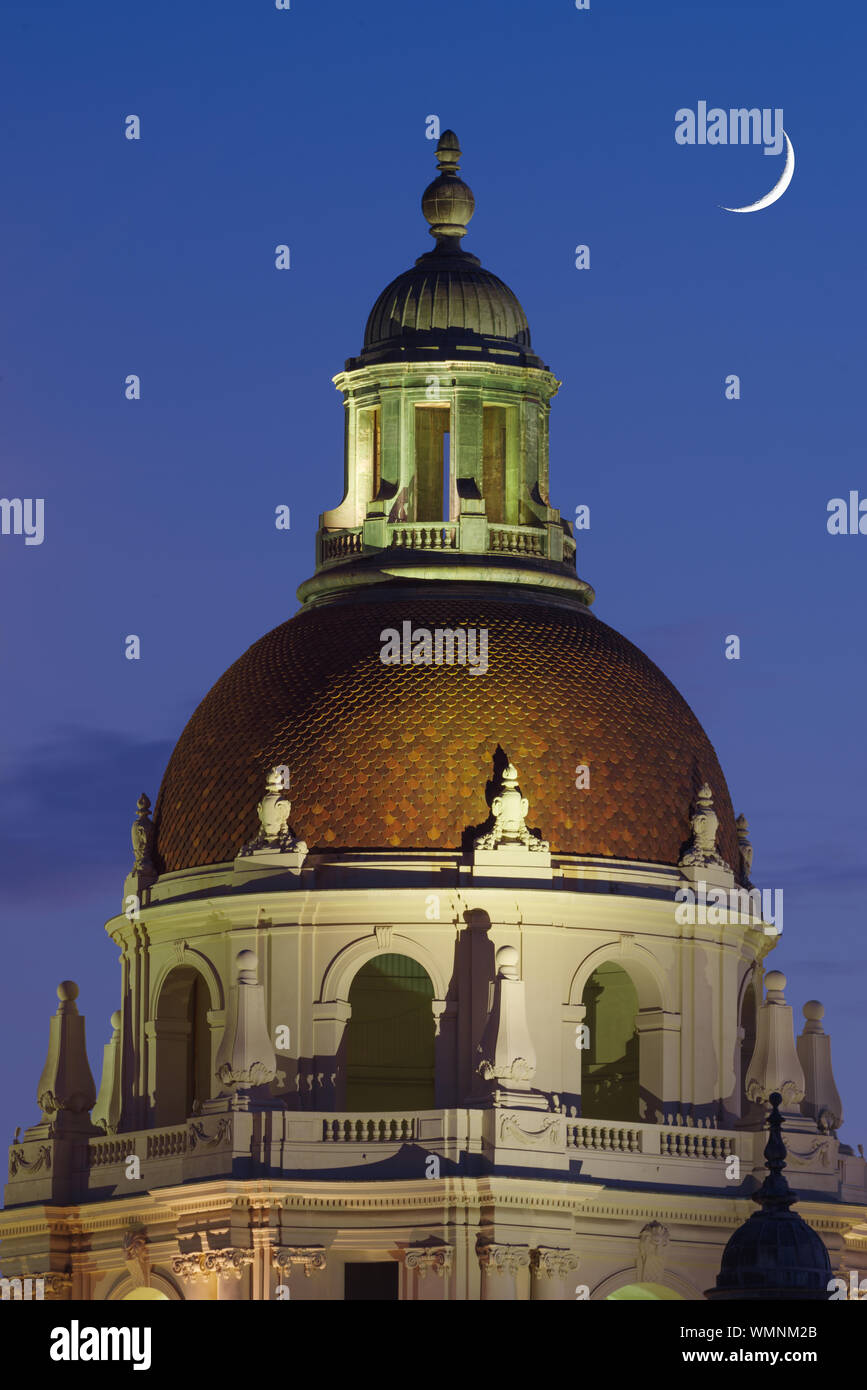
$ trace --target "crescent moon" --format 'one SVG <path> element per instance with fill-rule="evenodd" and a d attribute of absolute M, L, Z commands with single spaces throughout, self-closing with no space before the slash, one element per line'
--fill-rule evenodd
<path fill-rule="evenodd" d="M 783 131 L 786 144 L 786 158 L 784 168 L 780 178 L 771 191 L 759 200 L 748 206 L 733 208 L 724 207 L 723 210 L 735 213 L 749 213 L 766 208 L 782 197 L 790 183 L 794 172 L 795 162 L 793 147 L 787 133 Z"/>

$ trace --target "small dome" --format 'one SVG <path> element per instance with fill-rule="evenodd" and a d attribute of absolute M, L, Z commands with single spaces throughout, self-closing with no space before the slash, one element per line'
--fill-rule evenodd
<path fill-rule="evenodd" d="M 826 1299 L 829 1282 L 833 1277 L 827 1250 L 820 1236 L 797 1214 L 788 1210 L 772 1211 L 761 1210 L 753 1214 L 732 1236 L 725 1249 L 717 1282 L 717 1289 L 746 1291 L 779 1290 L 791 1294 L 819 1294 Z"/>
<path fill-rule="evenodd" d="M 477 258 L 446 247 L 444 252 L 435 251 L 420 257 L 414 267 L 397 277 L 379 296 L 368 318 L 364 341 L 364 349 L 402 341 L 407 347 L 422 346 L 422 335 L 438 334 L 444 337 L 468 334 L 504 340 L 524 348 L 530 348 L 530 330 L 523 310 L 515 295 L 499 278 L 483 268 Z"/>
<path fill-rule="evenodd" d="M 460 243 L 476 205 L 472 191 L 458 176 L 459 144 L 453 132 L 445 131 L 437 147 L 439 174 L 422 196 L 422 209 L 436 243 L 435 249 L 417 258 L 415 265 L 398 276 L 379 295 L 368 318 L 361 356 L 348 360 L 346 369 L 389 361 L 435 359 L 487 359 L 541 368 L 545 366 L 531 351 L 530 329 L 518 298 L 504 282 L 483 267 L 477 257 L 461 249 Z"/>
<path fill-rule="evenodd" d="M 768 1174 L 753 1198 L 760 1208 L 735 1231 L 725 1247 L 715 1288 L 706 1292 L 708 1299 L 727 1298 L 756 1299 L 766 1298 L 826 1300 L 833 1275 L 827 1250 L 819 1234 L 790 1208 L 798 1196 L 790 1189 L 784 1174 L 786 1150 L 782 1137 L 781 1094 L 775 1091 L 770 1097 L 769 1138 L 764 1152 Z"/>

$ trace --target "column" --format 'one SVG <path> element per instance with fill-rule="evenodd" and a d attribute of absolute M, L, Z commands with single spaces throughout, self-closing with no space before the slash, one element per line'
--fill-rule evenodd
<path fill-rule="evenodd" d="M 528 1279 L 530 1255 L 528 1246 L 489 1242 L 479 1245 L 477 1252 L 482 1273 L 482 1283 L 481 1300 L 506 1301 L 523 1301 L 529 1298 Z"/>
<path fill-rule="evenodd" d="M 639 1037 L 639 1051 L 640 1087 L 642 1096 L 651 1098 L 646 1114 L 641 1117 L 648 1123 L 664 1123 L 664 1107 L 678 1096 L 678 1084 L 681 1038 L 681 1015 L 658 1009 L 642 1009 L 635 1020 Z"/>
<path fill-rule="evenodd" d="M 531 1281 L 531 1300 L 536 1301 L 570 1301 L 576 1298 L 574 1275 L 579 1263 L 578 1257 L 566 1248 L 552 1247 L 540 1247 L 530 1252 Z"/>

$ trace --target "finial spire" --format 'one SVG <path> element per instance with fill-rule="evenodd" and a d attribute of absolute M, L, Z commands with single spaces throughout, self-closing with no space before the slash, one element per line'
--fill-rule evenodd
<path fill-rule="evenodd" d="M 456 133 L 451 130 L 447 130 L 441 134 L 436 149 L 438 169 L 444 173 L 457 173 L 459 169 L 459 161 L 462 153 Z"/>
<path fill-rule="evenodd" d="M 770 970 L 765 977 L 766 997 L 758 1011 L 755 1048 L 745 1076 L 745 1091 L 748 1099 L 757 1105 L 769 1106 L 773 1094 L 780 1093 L 787 1109 L 797 1110 L 804 1096 L 805 1086 L 804 1072 L 796 1050 L 791 1006 L 785 1000 L 786 977 L 781 971 Z"/>
<path fill-rule="evenodd" d="M 768 1173 L 761 1186 L 753 1196 L 753 1200 L 769 1211 L 780 1209 L 787 1210 L 797 1198 L 797 1194 L 791 1190 L 783 1173 L 787 1152 L 782 1136 L 782 1118 L 779 1111 L 784 1098 L 776 1090 L 768 1097 L 771 1111 L 768 1117 L 769 1136 L 764 1151 L 765 1163 Z"/>
<path fill-rule="evenodd" d="M 425 190 L 422 200 L 422 211 L 430 224 L 430 232 L 437 242 L 437 250 L 451 252 L 460 251 L 460 240 L 467 232 L 467 224 L 473 215 L 475 204 L 472 191 L 458 176 L 461 151 L 456 134 L 449 129 L 441 133 L 436 149 L 439 176 Z"/>
<path fill-rule="evenodd" d="M 522 793 L 519 783 L 517 769 L 509 761 L 499 774 L 499 785 L 491 803 L 491 816 L 493 823 L 490 828 L 476 837 L 474 843 L 475 850 L 496 850 L 502 845 L 509 847 L 518 846 L 545 855 L 549 850 L 549 843 L 542 840 L 527 828 L 525 818 L 529 811 L 529 801 Z"/>

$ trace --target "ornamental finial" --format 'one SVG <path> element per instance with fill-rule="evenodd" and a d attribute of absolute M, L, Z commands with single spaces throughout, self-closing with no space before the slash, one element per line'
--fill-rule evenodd
<path fill-rule="evenodd" d="M 749 826 L 745 814 L 740 814 L 736 821 L 736 826 L 740 856 L 741 875 L 744 886 L 748 889 L 752 889 L 751 875 L 753 856 L 753 848 L 749 839 Z"/>
<path fill-rule="evenodd" d="M 726 867 L 716 848 L 716 837 L 719 824 L 719 819 L 713 805 L 713 790 L 706 781 L 699 790 L 690 820 L 691 836 L 689 846 L 679 862 L 682 867 L 696 866 L 701 867 L 712 865 Z"/>
<path fill-rule="evenodd" d="M 529 808 L 529 801 L 522 793 L 518 781 L 518 771 L 510 761 L 500 774 L 498 790 L 491 803 L 492 828 L 475 839 L 475 849 L 496 850 L 500 845 L 521 846 L 527 850 L 543 853 L 549 852 L 549 844 L 530 832 L 525 823 Z"/>
<path fill-rule="evenodd" d="M 138 798 L 136 818 L 131 829 L 131 837 L 134 854 L 134 867 L 133 872 L 145 874 L 154 872 L 153 852 L 155 829 L 149 814 L 151 806 L 150 798 L 143 792 Z"/>
<path fill-rule="evenodd" d="M 791 1190 L 783 1173 L 787 1152 L 782 1136 L 782 1118 L 779 1110 L 783 1102 L 783 1096 L 775 1090 L 768 1098 L 771 1109 L 768 1119 L 769 1136 L 764 1150 L 765 1164 L 768 1174 L 758 1191 L 751 1198 L 769 1212 L 787 1210 L 797 1198 L 797 1194 Z"/>
<path fill-rule="evenodd" d="M 457 136 L 452 130 L 445 130 L 441 135 L 436 148 L 439 175 L 426 189 L 422 198 L 422 211 L 430 224 L 430 232 L 437 240 L 439 250 L 458 252 L 460 239 L 466 234 L 467 224 L 473 215 L 475 206 L 473 193 L 458 175 L 461 152 Z"/>
<path fill-rule="evenodd" d="M 284 763 L 271 768 L 266 777 L 266 791 L 256 807 L 260 825 L 259 833 L 241 851 L 241 856 L 248 856 L 263 850 L 275 850 L 280 852 L 299 851 L 306 855 L 306 844 L 296 837 L 288 821 L 292 804 L 288 794 L 290 779 L 290 770 Z"/>

